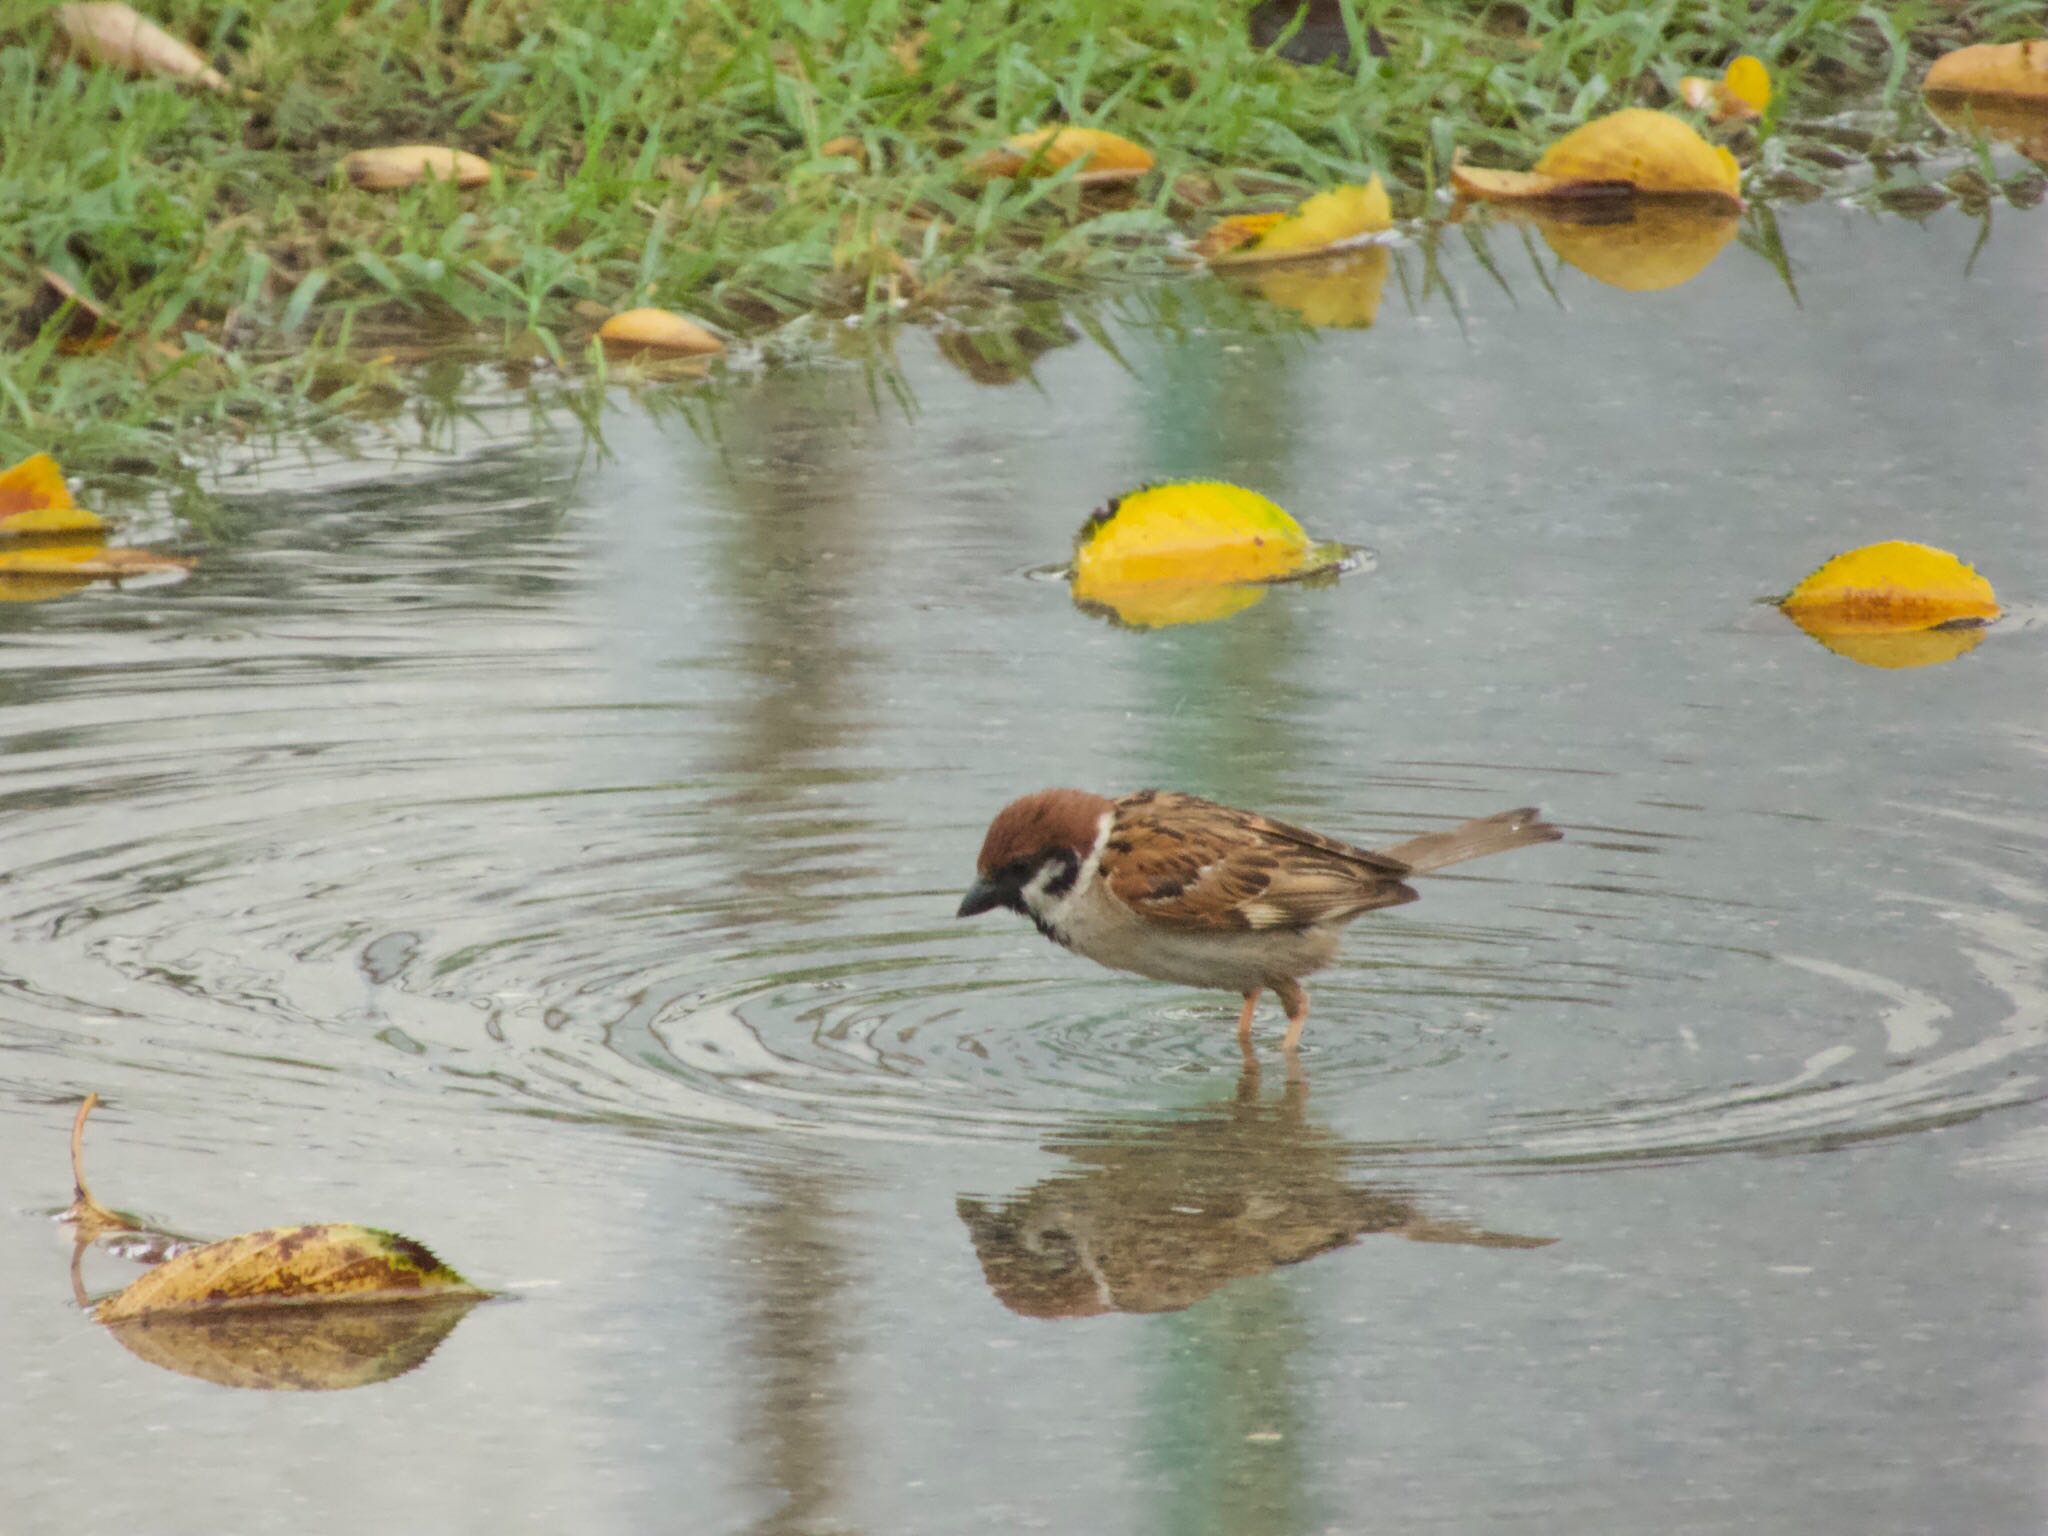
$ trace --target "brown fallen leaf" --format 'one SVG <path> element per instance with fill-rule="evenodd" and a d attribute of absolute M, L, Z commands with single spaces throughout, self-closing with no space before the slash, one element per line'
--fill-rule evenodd
<path fill-rule="evenodd" d="M 725 351 L 724 343 L 703 326 L 685 316 L 657 308 L 645 307 L 614 314 L 602 324 L 597 335 L 607 351 L 623 357 L 648 352 L 678 357 L 711 355 Z"/>
<path fill-rule="evenodd" d="M 55 9 L 55 20 L 79 55 L 127 72 L 193 82 L 219 93 L 228 90 L 227 82 L 199 52 L 117 0 L 93 0 L 89 3 L 62 4 Z"/>
<path fill-rule="evenodd" d="M 103 350 L 119 339 L 120 331 L 106 317 L 100 306 L 59 274 L 47 268 L 41 270 L 37 292 L 24 313 L 23 320 L 30 331 L 39 332 L 60 314 L 64 317 L 57 343 L 59 352 L 75 355 Z"/>
<path fill-rule="evenodd" d="M 159 1314 L 310 1305 L 355 1305 L 487 1296 L 419 1243 L 395 1233 L 349 1224 L 319 1224 L 254 1231 L 183 1252 L 143 1274 L 124 1290 L 96 1304 L 94 1320 L 109 1324 Z"/>
<path fill-rule="evenodd" d="M 342 160 L 343 170 L 353 184 L 367 190 L 393 190 L 409 187 L 427 180 L 453 180 L 458 187 L 469 188 L 487 184 L 492 174 L 489 162 L 472 153 L 438 145 L 412 144 L 355 151 Z"/>

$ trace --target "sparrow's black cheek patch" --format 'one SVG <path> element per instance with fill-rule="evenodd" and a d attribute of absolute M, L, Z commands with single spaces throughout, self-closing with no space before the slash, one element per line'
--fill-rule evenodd
<path fill-rule="evenodd" d="M 1057 862 L 1058 872 L 1046 886 L 1046 895 L 1055 898 L 1063 897 L 1072 890 L 1078 877 L 1079 861 L 1072 853 L 1064 851 L 1051 857 L 1048 862 Z"/>

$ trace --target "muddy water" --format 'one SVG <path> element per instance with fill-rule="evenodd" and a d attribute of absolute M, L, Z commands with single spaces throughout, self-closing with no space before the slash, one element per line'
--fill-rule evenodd
<path fill-rule="evenodd" d="M 680 417 L 617 398 L 606 459 L 486 402 L 449 451 L 362 462 L 279 454 L 224 482 L 230 529 L 184 585 L 0 609 L 0 1225 L 0 1486 L 11 1531 L 265 1529 L 896 1531 L 1752 1530 L 2033 1532 L 2042 1528 L 2048 1057 L 2048 542 L 2041 537 L 2048 229 L 2036 214 L 1906 225 L 1816 207 L 1785 218 L 1797 290 L 1740 246 L 1671 292 L 1605 289 L 1510 236 L 1398 258 L 1374 328 L 1274 335 L 1259 303 L 1186 284 L 1122 296 L 1014 383 L 915 332 L 895 343 L 896 391 L 857 365 L 735 376 Z M 1229 1000 L 1095 971 L 1006 917 L 953 921 L 985 818 L 1014 792 L 1055 782 L 1188 787 L 1372 843 L 1533 800 L 1568 839 L 1428 882 L 1421 903 L 1365 919 L 1320 980 L 1300 1070 L 1241 1074 Z M 153 1368 L 77 1315 L 59 1228 L 70 1103 L 104 1094 L 88 1153 L 101 1197 L 203 1233 L 336 1218 L 400 1228 L 513 1299 L 471 1313 L 418 1370 L 361 1391 L 269 1395 Z M 1040 568 L 1110 492 L 1183 474 L 1240 480 L 1375 559 L 1333 588 L 1277 590 L 1223 622 L 1138 631 L 1078 611 Z M 1756 603 L 1842 548 L 1897 535 L 1957 549 L 1991 575 L 2013 614 L 1948 664 L 1881 669 L 1832 653 Z M 91 1255 L 89 1289 L 129 1273 Z"/>

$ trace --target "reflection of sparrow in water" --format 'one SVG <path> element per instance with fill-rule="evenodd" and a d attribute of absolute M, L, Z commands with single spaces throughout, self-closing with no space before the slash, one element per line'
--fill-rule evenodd
<path fill-rule="evenodd" d="M 1371 1233 L 1391 1233 L 1416 1241 L 1503 1248 L 1541 1248 L 1554 1239 L 1490 1232 L 1461 1222 L 1430 1218 L 1401 1190 L 1353 1185 L 1345 1179 L 1345 1146 L 1335 1135 L 1309 1122 L 1304 1113 L 1305 1086 L 1297 1074 L 1279 1103 L 1259 1102 L 1257 1068 L 1247 1065 L 1235 1101 L 1169 1124 L 1097 1129 L 1052 1144 L 1081 1168 L 1049 1178 L 995 1207 L 964 1197 L 957 1203 L 990 1288 L 1005 1306 L 1021 1315 L 1054 1318 L 1186 1309 L 1228 1281 L 1316 1257 Z"/>
<path fill-rule="evenodd" d="M 1145 790 L 1114 800 L 1076 789 L 1052 789 L 1025 796 L 1001 810 L 987 832 L 978 862 L 978 878 L 957 911 L 967 917 L 1002 905 L 1029 916 L 1046 936 L 1104 965 L 1186 985 L 1236 991 L 1245 999 L 1237 1033 L 1247 1049 L 1256 1000 L 1264 987 L 1277 992 L 1291 1020 L 1284 1046 L 1296 1047 L 1309 1005 L 1299 978 L 1330 963 L 1342 928 L 1363 912 L 1416 899 L 1405 878 L 1471 859 L 1562 836 L 1530 807 L 1508 811 L 1372 852 L 1265 817 L 1179 793 Z"/>

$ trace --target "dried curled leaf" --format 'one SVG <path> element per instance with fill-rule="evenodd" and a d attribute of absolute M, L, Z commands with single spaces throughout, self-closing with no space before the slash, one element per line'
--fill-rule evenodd
<path fill-rule="evenodd" d="M 1215 265 L 1267 263 L 1310 258 L 1342 250 L 1392 227 L 1391 204 L 1379 176 L 1365 184 L 1344 184 L 1311 196 L 1284 215 L 1248 215 L 1220 221 L 1197 248 Z"/>
<path fill-rule="evenodd" d="M 648 352 L 677 356 L 696 356 L 724 352 L 724 343 L 700 324 L 682 315 L 656 308 L 638 308 L 611 316 L 601 326 L 598 334 L 607 351 L 623 355 Z"/>
<path fill-rule="evenodd" d="M 98 532 L 105 527 L 100 517 L 75 505 L 57 462 L 47 454 L 36 454 L 0 472 L 0 539 L 67 533 Z"/>
<path fill-rule="evenodd" d="M 1349 553 L 1340 545 L 1314 543 L 1292 517 L 1265 497 L 1224 482 L 1184 482 L 1148 487 L 1118 499 L 1091 517 L 1078 534 L 1071 586 L 1075 602 L 1143 627 L 1213 620 L 1249 607 L 1264 594 L 1260 584 L 1338 570 Z"/>
<path fill-rule="evenodd" d="M 1050 176 L 1075 161 L 1086 162 L 1073 179 L 1086 185 L 1135 180 L 1154 168 L 1154 155 L 1131 140 L 1105 130 L 1062 125 L 1021 133 L 976 162 L 976 169 L 991 177 Z"/>
<path fill-rule="evenodd" d="M 151 1365 L 226 1387 L 276 1391 L 344 1391 L 391 1379 L 421 1365 L 481 1297 L 460 1295 L 435 1302 L 334 1307 L 304 1307 L 161 1314 L 110 1324 L 108 1332 L 125 1348 Z"/>
<path fill-rule="evenodd" d="M 199 52 L 117 0 L 96 0 L 92 3 L 69 3 L 56 7 L 55 19 L 74 49 L 82 56 L 129 73 L 194 82 L 216 92 L 226 92 L 227 82 Z"/>
<path fill-rule="evenodd" d="M 1452 183 L 1466 197 L 1493 200 L 1577 199 L 1628 196 L 1643 198 L 1698 198 L 1740 206 L 1740 170 L 1730 151 L 1708 143 L 1686 122 L 1668 113 L 1631 107 L 1587 123 L 1553 144 L 1529 173 L 1489 171 L 1453 164 Z"/>
<path fill-rule="evenodd" d="M 1742 55 L 1731 62 L 1720 80 L 1688 75 L 1680 81 L 1680 98 L 1687 106 L 1707 113 L 1713 122 L 1753 119 L 1760 116 L 1769 104 L 1772 88 L 1768 68 L 1753 55 Z"/>
<path fill-rule="evenodd" d="M 1935 61 L 1924 78 L 1922 88 L 1927 93 L 2011 98 L 2048 104 L 2048 37 L 2013 43 L 1975 45 L 1950 52 Z"/>
<path fill-rule="evenodd" d="M 1951 661 L 1979 644 L 1986 624 L 2002 612 L 1988 581 L 1951 553 L 1908 541 L 1888 541 L 1847 552 L 1814 571 L 1779 604 L 1788 617 L 1831 650 L 1866 665 L 1890 669 L 1918 667 Z"/>
<path fill-rule="evenodd" d="M 337 1304 L 355 1305 L 484 1297 L 487 1293 L 472 1285 L 418 1242 L 394 1233 L 348 1224 L 325 1224 L 261 1230 L 222 1240 L 178 1255 L 146 1273 L 93 1310 L 96 1322 L 115 1323 L 167 1313 L 219 1312 L 232 1309 Z"/>
<path fill-rule="evenodd" d="M 360 150 L 350 154 L 342 162 L 344 172 L 355 186 L 369 190 L 391 190 L 409 187 L 426 180 L 453 180 L 458 187 L 468 188 L 487 184 L 491 178 L 491 164 L 478 155 L 444 146 L 424 144 L 413 144 Z"/>

